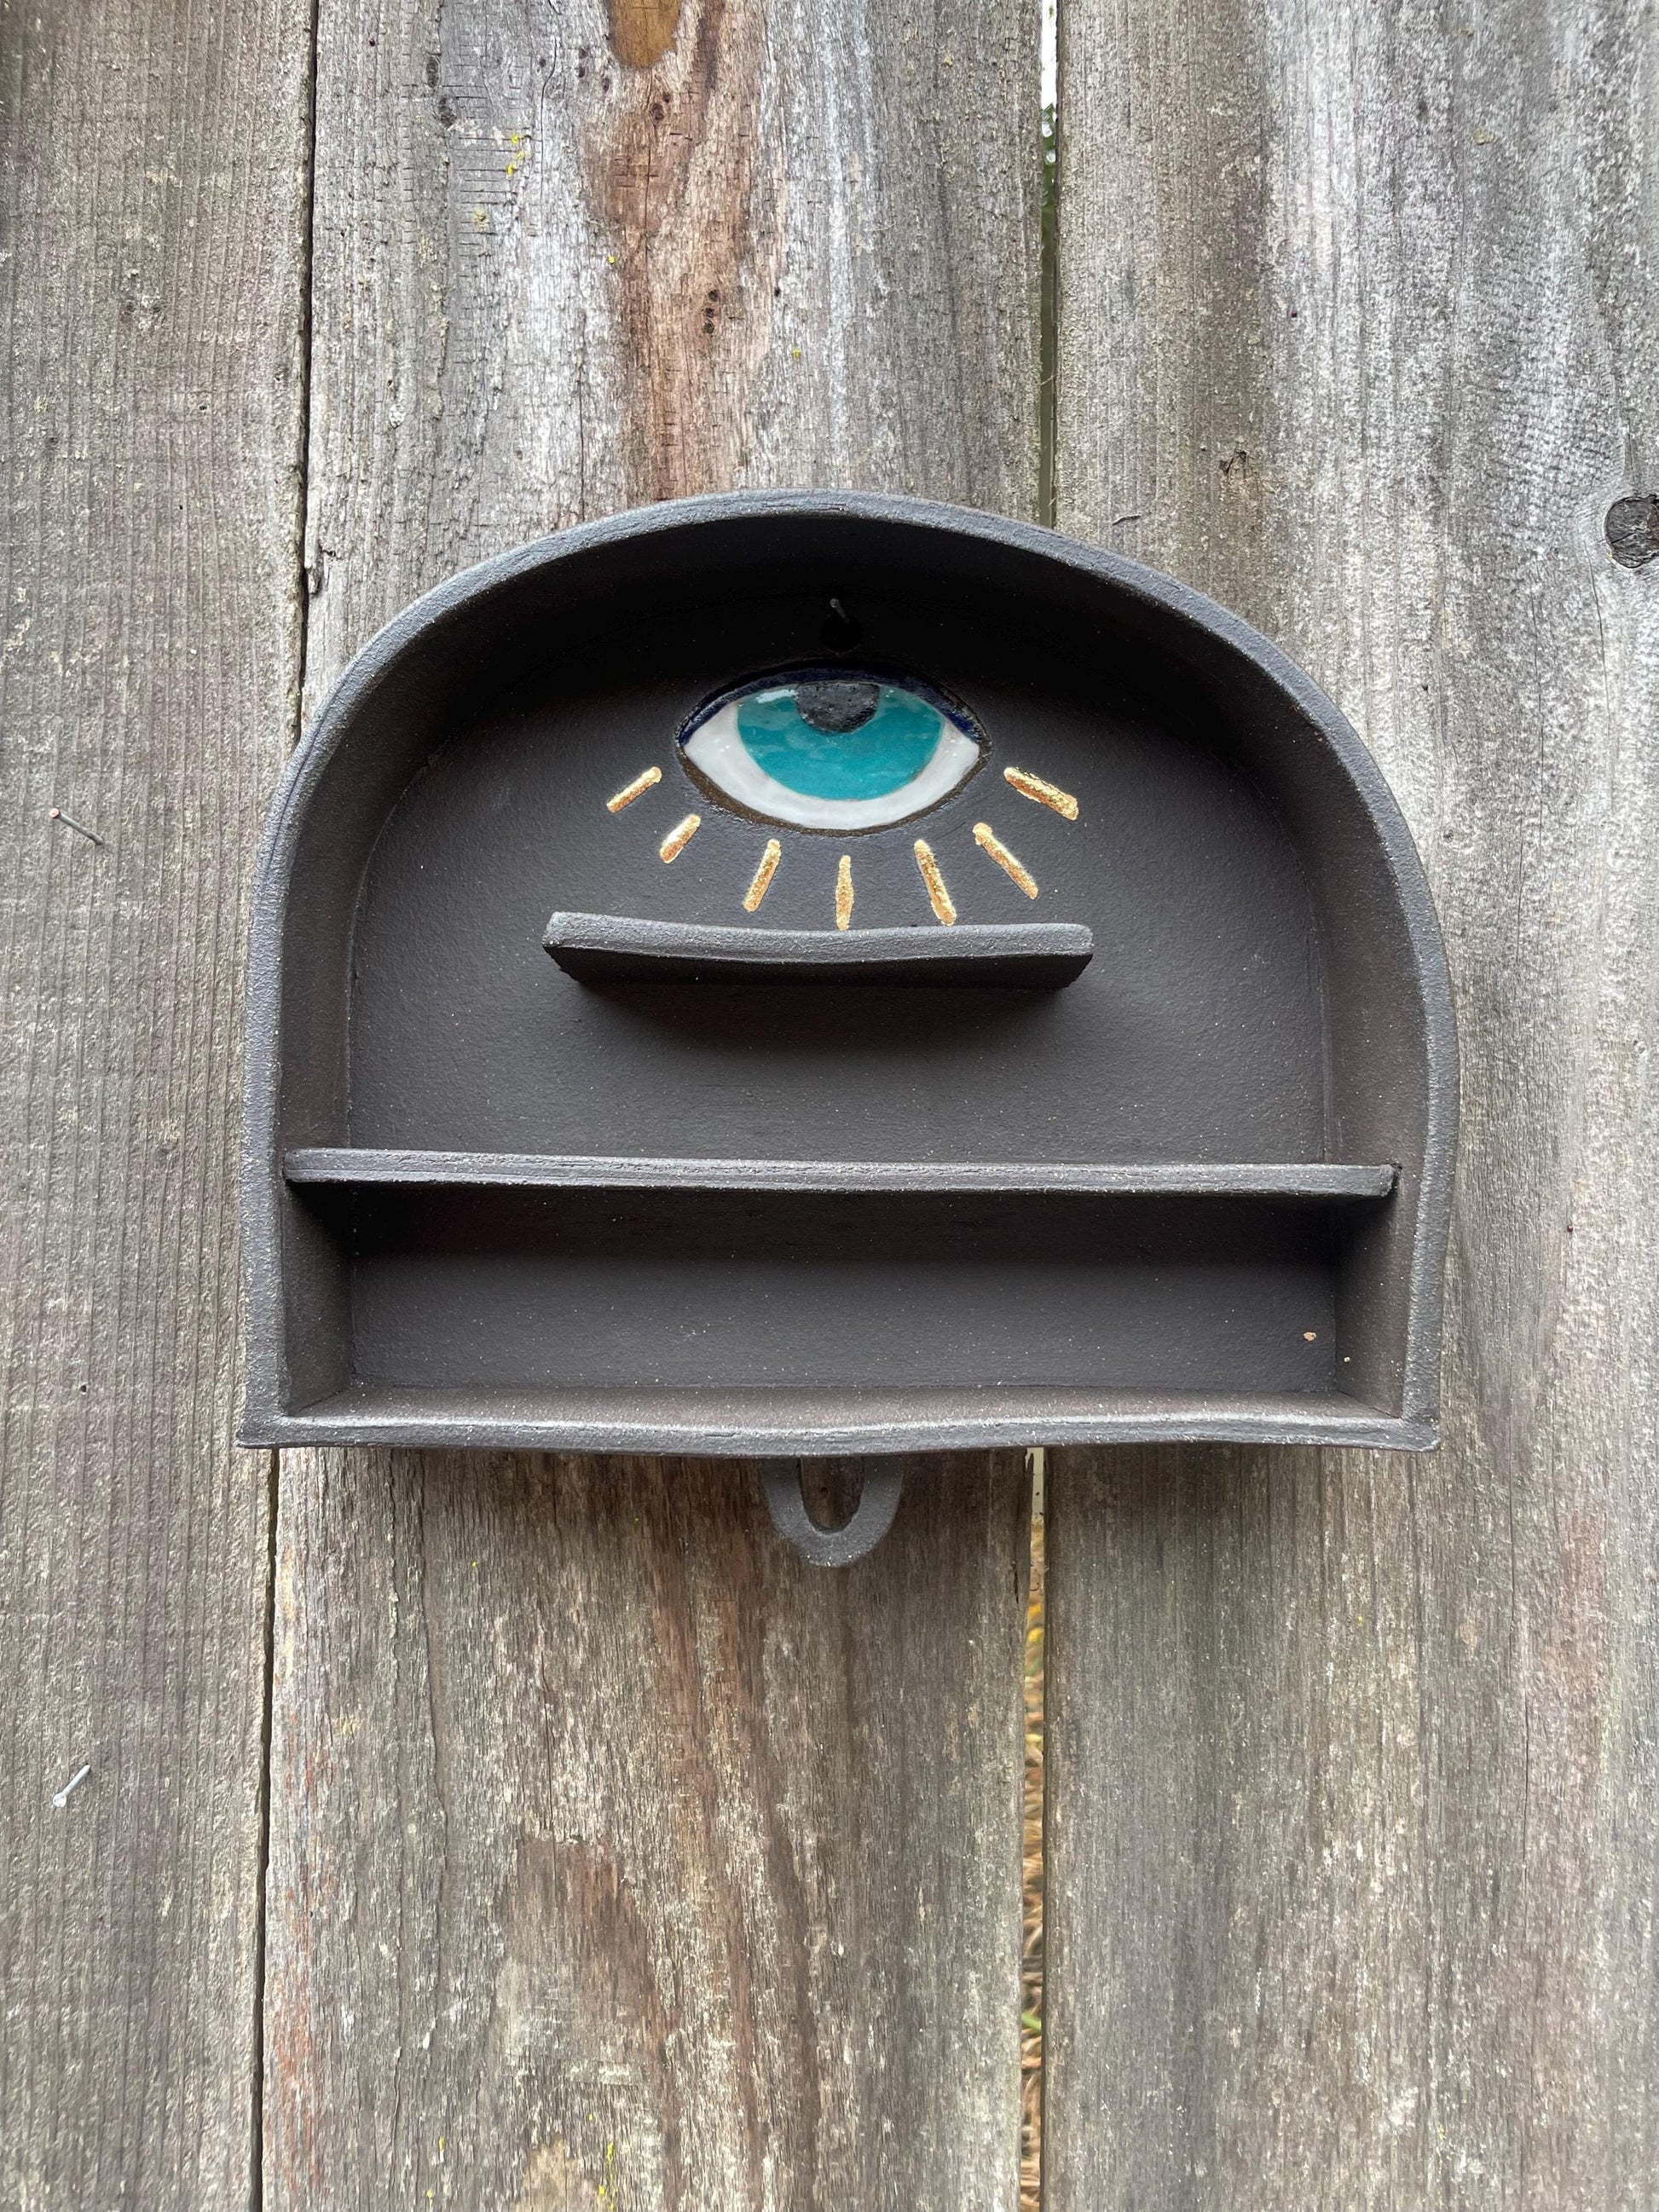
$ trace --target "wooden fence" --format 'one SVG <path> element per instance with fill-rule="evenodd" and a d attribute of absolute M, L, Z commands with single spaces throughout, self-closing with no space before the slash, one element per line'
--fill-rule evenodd
<path fill-rule="evenodd" d="M 1652 1054 L 1659 1009 L 1659 37 L 1646 0 L 1063 0 L 1053 243 L 1054 379 L 1045 390 L 1037 0 L 0 0 L 9 508 L 0 657 L 4 702 L 3 1479 L 0 1510 L 0 2207 L 500 2207 L 530 2212 L 1012 2210 L 1018 2161 L 1021 1691 L 1028 1486 L 1020 1455 L 916 1463 L 894 1535 L 856 1570 L 816 1573 L 779 1547 L 752 1480 L 720 1465 L 236 1450 L 239 1005 L 252 852 L 283 755 L 350 653 L 410 597 L 459 567 L 564 523 L 706 487 L 815 483 L 897 489 L 1057 522 L 1200 584 L 1284 642 L 1358 722 L 1412 817 L 1448 933 L 1466 1064 L 1442 1451 L 1433 1458 L 1216 1448 L 1050 1454 L 1045 2202 L 1053 2210 L 1659 2204 L 1659 1118 Z"/>

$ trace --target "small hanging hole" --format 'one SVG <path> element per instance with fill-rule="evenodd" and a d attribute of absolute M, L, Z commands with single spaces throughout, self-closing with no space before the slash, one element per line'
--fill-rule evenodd
<path fill-rule="evenodd" d="M 858 644 L 862 635 L 862 626 L 848 614 L 840 598 L 832 598 L 830 602 L 830 613 L 820 630 L 821 642 L 826 649 L 838 653 L 849 651 Z"/>
<path fill-rule="evenodd" d="M 864 1490 L 863 1462 L 856 1460 L 814 1460 L 802 1462 L 799 1488 L 805 1508 L 814 1526 L 828 1534 L 842 1530 L 856 1514 Z"/>

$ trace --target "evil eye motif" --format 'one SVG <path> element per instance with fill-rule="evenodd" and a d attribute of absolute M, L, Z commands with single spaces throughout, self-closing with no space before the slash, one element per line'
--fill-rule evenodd
<path fill-rule="evenodd" d="M 690 726 L 681 739 L 684 763 L 710 793 L 763 819 L 810 830 L 866 830 L 888 826 L 931 809 L 959 788 L 981 764 L 985 744 L 964 713 L 916 685 L 842 670 L 814 670 L 769 679 L 717 702 Z"/>

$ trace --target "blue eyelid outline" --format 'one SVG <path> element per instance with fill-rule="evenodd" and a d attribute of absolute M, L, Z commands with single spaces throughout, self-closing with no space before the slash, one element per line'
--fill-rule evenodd
<path fill-rule="evenodd" d="M 968 708 L 927 680 L 911 672 L 873 659 L 836 664 L 817 662 L 790 664 L 747 677 L 708 696 L 683 722 L 675 742 L 680 746 L 722 708 L 757 692 L 777 687 L 824 681 L 869 681 L 912 692 L 939 712 L 988 754 L 990 739 Z"/>

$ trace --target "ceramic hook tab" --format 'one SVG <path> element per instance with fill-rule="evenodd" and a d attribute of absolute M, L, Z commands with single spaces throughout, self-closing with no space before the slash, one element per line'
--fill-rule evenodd
<path fill-rule="evenodd" d="M 861 1495 L 850 1517 L 838 1528 L 824 1528 L 813 1519 L 807 1508 L 802 1487 L 800 1460 L 794 1458 L 771 1459 L 763 1463 L 767 1499 L 771 1518 L 779 1533 L 811 1564 L 827 1566 L 848 1566 L 872 1551 L 890 1528 L 902 1496 L 904 1468 L 899 1460 L 865 1460 Z"/>

